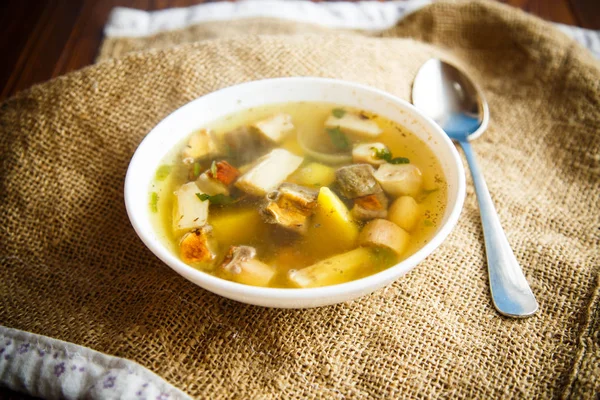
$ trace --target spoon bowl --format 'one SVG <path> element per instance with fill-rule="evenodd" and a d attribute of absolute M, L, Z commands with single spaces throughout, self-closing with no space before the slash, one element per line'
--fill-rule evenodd
<path fill-rule="evenodd" d="M 479 88 L 459 69 L 438 59 L 431 59 L 421 67 L 414 81 L 412 93 L 413 104 L 437 123 L 451 139 L 455 140 L 463 149 L 470 169 L 480 209 L 485 242 L 490 288 L 491 296 L 495 307 L 502 315 L 513 317 L 527 317 L 533 315 L 538 309 L 538 304 L 504 233 L 483 176 L 479 169 L 470 141 L 480 136 L 489 124 L 489 108 Z"/>
<path fill-rule="evenodd" d="M 454 66 L 437 59 L 430 59 L 420 68 L 414 82 L 412 96 L 413 104 L 440 125 L 447 135 L 454 140 L 473 140 L 479 137 L 487 129 L 490 117 L 488 104 L 477 86 L 464 74 Z"/>

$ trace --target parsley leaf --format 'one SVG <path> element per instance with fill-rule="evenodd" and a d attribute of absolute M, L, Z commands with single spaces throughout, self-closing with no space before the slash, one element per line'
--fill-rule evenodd
<path fill-rule="evenodd" d="M 431 220 L 427 219 L 423 221 L 423 224 L 428 227 L 433 227 L 434 225 L 434 224 Z"/>
<path fill-rule="evenodd" d="M 332 115 L 338 119 L 343 117 L 346 113 L 346 112 L 344 109 L 340 108 L 336 108 L 332 110 Z"/>
<path fill-rule="evenodd" d="M 167 178 L 171 171 L 171 166 L 169 165 L 161 165 L 157 170 L 155 174 L 155 179 L 158 181 L 162 181 Z"/>
<path fill-rule="evenodd" d="M 327 128 L 326 131 L 330 137 L 331 140 L 335 147 L 342 150 L 346 150 L 350 147 L 350 143 L 348 139 L 340 129 L 338 126 L 334 128 Z"/>
<path fill-rule="evenodd" d="M 156 192 L 152 192 L 150 196 L 150 208 L 153 213 L 159 212 L 158 211 L 158 195 Z"/>
<path fill-rule="evenodd" d="M 193 173 L 195 177 L 199 176 L 200 175 L 200 171 L 201 167 L 200 163 L 196 162 L 195 162 L 193 166 Z"/>
<path fill-rule="evenodd" d="M 377 158 L 384 160 L 389 163 L 392 164 L 406 164 L 410 163 L 410 159 L 403 157 L 397 157 L 393 158 L 392 154 L 387 148 L 379 149 L 378 149 L 374 147 L 370 148 L 374 151 L 374 156 Z"/>
<path fill-rule="evenodd" d="M 195 195 L 202 201 L 206 201 L 208 200 L 211 204 L 220 205 L 224 205 L 231 204 L 236 202 L 236 200 L 229 196 L 226 196 L 222 194 L 217 194 L 213 196 L 206 194 L 196 193 Z"/>

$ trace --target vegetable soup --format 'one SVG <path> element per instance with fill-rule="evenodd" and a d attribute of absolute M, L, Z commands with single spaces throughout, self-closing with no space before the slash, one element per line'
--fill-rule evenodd
<path fill-rule="evenodd" d="M 150 189 L 149 200 L 155 228 L 171 250 L 190 266 L 224 279 L 255 286 L 301 288 L 333 285 L 361 278 L 381 271 L 410 256 L 431 239 L 442 219 L 447 195 L 446 181 L 437 158 L 420 139 L 403 127 L 385 118 L 365 111 L 325 103 L 299 102 L 252 108 L 220 119 L 191 134 L 162 160 Z"/>

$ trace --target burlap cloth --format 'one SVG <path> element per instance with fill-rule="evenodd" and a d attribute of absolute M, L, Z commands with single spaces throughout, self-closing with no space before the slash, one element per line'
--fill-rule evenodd
<path fill-rule="evenodd" d="M 377 39 L 281 21 L 255 20 L 208 24 L 144 39 L 109 39 L 104 44 L 98 64 L 25 91 L 2 104 L 0 111 L 1 176 L 0 207 L 0 324 L 50 336 L 137 361 L 193 396 L 220 398 L 305 398 L 420 397 L 511 398 L 534 397 L 595 398 L 600 392 L 599 230 L 600 226 L 600 67 L 593 57 L 547 23 L 506 7 L 485 2 L 455 4 L 440 3 L 416 12 Z M 230 301 L 205 291 L 172 272 L 147 250 L 132 230 L 125 212 L 122 190 L 128 161 L 145 134 L 168 113 L 198 96 L 232 84 L 266 77 L 307 75 L 333 77 L 372 85 L 408 99 L 410 86 L 418 67 L 431 56 L 442 56 L 463 66 L 482 86 L 493 114 L 489 130 L 474 145 L 506 233 L 541 305 L 538 315 L 525 320 L 504 319 L 495 312 L 489 295 L 481 226 L 472 185 L 457 228 L 440 249 L 404 278 L 370 296 L 341 305 L 307 310 L 265 309 Z M 224 26 L 230 37 L 197 41 L 219 35 Z"/>

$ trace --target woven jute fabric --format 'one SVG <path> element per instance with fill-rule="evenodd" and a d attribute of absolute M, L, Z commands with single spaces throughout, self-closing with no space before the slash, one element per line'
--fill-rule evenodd
<path fill-rule="evenodd" d="M 167 36 L 108 43 L 102 53 L 103 62 L 27 90 L 3 103 L 0 110 L 1 185 L 0 196 L 0 324 L 58 338 L 139 362 L 194 397 L 225 398 L 596 398 L 600 392 L 600 66 L 589 54 L 547 23 L 509 8 L 485 2 L 441 3 L 420 10 L 377 38 L 351 33 L 319 32 L 295 34 L 294 23 L 262 20 L 269 35 L 244 34 L 167 47 L 156 43 L 177 43 Z M 407 99 L 418 67 L 433 55 L 447 59 L 463 67 L 482 87 L 493 115 L 488 131 L 473 144 L 509 240 L 541 305 L 537 316 L 517 321 L 499 316 L 490 301 L 482 232 L 474 191 L 469 182 L 465 206 L 458 225 L 443 245 L 407 276 L 369 296 L 340 305 L 306 310 L 267 309 L 234 302 L 210 293 L 178 276 L 145 248 L 129 224 L 123 201 L 123 181 L 130 157 L 149 130 L 174 109 L 199 96 L 228 85 L 261 78 L 285 76 L 326 76 L 368 84 Z M 228 32 L 249 22 L 231 22 Z M 127 53 L 152 46 L 160 49 Z M 172 35 L 188 36 L 183 30 Z"/>

